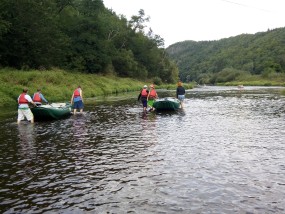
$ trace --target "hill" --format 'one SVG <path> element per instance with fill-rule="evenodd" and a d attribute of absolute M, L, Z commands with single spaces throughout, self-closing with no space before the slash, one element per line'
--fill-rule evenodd
<path fill-rule="evenodd" d="M 176 43 L 168 47 L 166 50 L 171 59 L 172 59 L 177 63 L 180 78 L 184 81 L 195 81 L 201 84 L 212 84 L 223 83 L 231 81 L 245 81 L 251 79 L 276 80 L 284 84 L 285 82 L 285 28 L 279 28 L 262 32 L 254 34 L 244 34 L 224 39 L 213 41 L 185 41 Z"/>

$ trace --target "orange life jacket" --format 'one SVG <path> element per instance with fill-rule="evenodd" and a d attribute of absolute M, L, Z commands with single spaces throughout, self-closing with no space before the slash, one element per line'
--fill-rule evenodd
<path fill-rule="evenodd" d="M 38 92 L 34 94 L 33 99 L 34 102 L 42 102 L 42 100 L 40 96 L 40 93 Z"/>
<path fill-rule="evenodd" d="M 19 98 L 18 103 L 21 104 L 28 104 L 29 103 L 27 99 L 25 97 L 26 93 L 22 93 Z"/>
<path fill-rule="evenodd" d="M 148 94 L 146 89 L 143 89 L 141 92 L 141 96 L 143 97 L 147 97 Z"/>
<path fill-rule="evenodd" d="M 152 98 L 156 98 L 156 90 L 154 89 L 152 89 L 149 94 L 149 97 Z"/>
<path fill-rule="evenodd" d="M 81 89 L 77 88 L 74 92 L 74 97 L 79 97 L 80 95 L 80 91 L 79 90 Z"/>

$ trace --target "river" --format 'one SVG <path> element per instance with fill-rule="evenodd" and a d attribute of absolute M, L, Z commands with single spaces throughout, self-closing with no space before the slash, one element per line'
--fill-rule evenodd
<path fill-rule="evenodd" d="M 281 88 L 267 87 L 246 87 L 242 90 L 232 87 L 202 87 L 187 91 L 184 109 L 180 109 L 176 112 L 151 112 L 143 115 L 141 104 L 136 100 L 138 95 L 132 93 L 121 96 L 115 96 L 88 102 L 83 115 L 74 115 L 64 120 L 16 124 L 16 109 L 10 109 L 7 114 L 1 114 L 0 153 L 1 182 L 0 187 L 0 213 L 188 213 L 285 213 L 285 97 L 280 95 Z M 175 91 L 158 91 L 159 97 L 174 96 Z"/>

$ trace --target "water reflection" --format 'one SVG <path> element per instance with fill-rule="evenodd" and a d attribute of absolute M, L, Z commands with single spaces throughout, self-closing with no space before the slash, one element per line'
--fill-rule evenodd
<path fill-rule="evenodd" d="M 25 123 L 23 122 L 21 126 L 20 124 L 17 126 L 18 130 L 18 136 L 20 140 L 20 142 L 25 143 L 34 143 L 35 139 L 34 126 L 34 124 L 29 123 Z"/>
<path fill-rule="evenodd" d="M 78 114 L 79 115 L 73 115 L 72 122 L 72 129 L 73 135 L 76 141 L 80 143 L 84 142 L 84 141 L 88 140 L 88 133 L 86 125 L 86 117 L 83 113 L 82 115 Z"/>
<path fill-rule="evenodd" d="M 9 121 L 0 122 L 4 131 L 0 135 L 1 145 L 0 166 L 1 172 L 0 213 L 151 213 L 283 213 L 285 209 L 283 198 L 285 191 L 285 168 L 284 164 L 285 152 L 285 114 L 284 110 L 285 98 L 270 90 L 253 90 L 245 87 L 242 93 L 236 89 L 205 87 L 200 89 L 189 90 L 186 94 L 185 107 L 176 112 L 149 112 L 143 115 L 141 105 L 136 101 L 136 97 L 127 99 L 105 100 L 101 104 L 86 106 L 87 112 L 83 115 L 76 115 L 64 120 L 18 125 Z M 165 92 L 161 91 L 159 96 L 171 96 L 175 91 Z"/>
<path fill-rule="evenodd" d="M 31 159 L 36 155 L 35 140 L 36 133 L 35 132 L 35 125 L 30 123 L 25 123 L 23 122 L 22 124 L 18 124 L 17 129 L 18 127 L 18 131 L 19 143 L 20 147 L 18 152 L 20 156 L 25 159 Z"/>
<path fill-rule="evenodd" d="M 157 136 L 156 129 L 157 131 L 156 123 L 157 117 L 156 112 L 150 112 L 146 113 L 142 112 L 142 119 L 141 121 L 142 131 L 141 131 L 143 136 L 145 136 L 145 141 L 149 141 L 149 139 L 154 140 L 152 141 L 157 142 Z"/>

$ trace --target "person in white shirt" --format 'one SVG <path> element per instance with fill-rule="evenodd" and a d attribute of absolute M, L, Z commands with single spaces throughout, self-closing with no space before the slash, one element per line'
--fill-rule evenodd
<path fill-rule="evenodd" d="M 18 98 L 18 116 L 17 121 L 18 125 L 22 120 L 26 119 L 25 118 L 32 123 L 34 123 L 34 118 L 33 114 L 30 109 L 28 104 L 30 103 L 36 106 L 36 105 L 33 101 L 31 97 L 27 94 L 28 90 L 29 89 L 25 88 L 24 87 L 23 92 Z"/>

